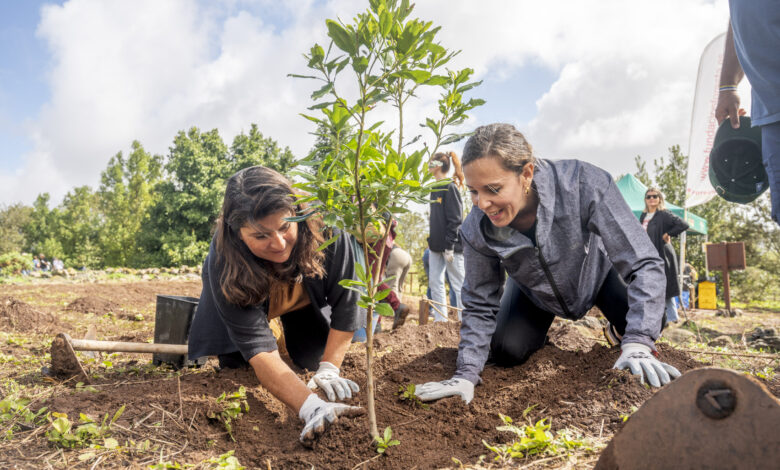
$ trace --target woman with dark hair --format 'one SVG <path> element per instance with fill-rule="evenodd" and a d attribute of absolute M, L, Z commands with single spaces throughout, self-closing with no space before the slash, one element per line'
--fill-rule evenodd
<path fill-rule="evenodd" d="M 354 257 L 348 235 L 342 233 L 338 240 L 322 251 L 317 250 L 324 240 L 322 222 L 315 216 L 297 224 L 286 219 L 306 211 L 305 205 L 297 204 L 289 181 L 276 171 L 260 166 L 240 170 L 228 180 L 222 209 L 211 245 L 202 269 L 203 288 L 189 336 L 189 358 L 218 355 L 220 367 L 252 366 L 262 386 L 297 413 L 305 424 L 300 441 L 309 444 L 340 416 L 355 416 L 362 413 L 361 408 L 330 402 L 351 398 L 359 389 L 353 381 L 339 376 L 339 368 L 355 330 L 362 326 L 363 316 L 358 310 L 356 293 L 339 285 L 341 279 L 354 279 Z M 317 371 L 308 385 L 303 383 L 278 354 L 276 338 L 269 323 L 278 317 L 283 327 L 285 345 L 291 359 L 299 367 Z M 321 387 L 330 401 L 326 403 L 310 390 Z"/>
<path fill-rule="evenodd" d="M 679 319 L 673 298 L 680 295 L 678 279 L 678 264 L 676 255 L 670 242 L 670 238 L 678 235 L 688 229 L 689 225 L 681 218 L 666 210 L 663 193 L 659 189 L 652 187 L 645 192 L 645 209 L 641 215 L 639 220 L 653 244 L 656 248 L 660 257 L 664 260 L 666 280 L 665 306 L 666 320 L 670 322 L 677 322 Z"/>
<path fill-rule="evenodd" d="M 446 304 L 445 273 L 455 294 L 456 304 L 451 306 L 460 309 L 464 306 L 461 301 L 461 289 L 465 274 L 462 245 L 460 239 L 459 230 L 463 220 L 463 208 L 462 199 L 458 187 L 462 188 L 464 178 L 459 159 L 454 152 L 434 154 L 428 163 L 429 171 L 438 182 L 446 178 L 450 170 L 454 166 L 454 181 L 431 193 L 430 214 L 429 218 L 430 230 L 428 239 L 429 253 L 429 287 L 431 291 L 431 298 L 437 305 L 433 308 L 435 321 L 447 321 L 447 309 L 440 306 Z"/>
<path fill-rule="evenodd" d="M 610 321 L 604 333 L 623 349 L 614 367 L 629 370 L 654 386 L 661 386 L 680 374 L 676 369 L 656 359 L 655 341 L 661 330 L 665 281 L 661 260 L 608 173 L 590 164 L 575 160 L 552 161 L 535 158 L 531 147 L 522 134 L 509 124 L 492 124 L 478 128 L 466 143 L 463 154 L 465 180 L 474 206 L 461 228 L 467 276 L 462 290 L 464 306 L 456 371 L 452 379 L 420 385 L 415 390 L 422 401 L 457 395 L 469 403 L 489 355 L 498 366 L 519 365 L 545 344 L 546 334 L 556 316 L 574 320 L 580 319 L 596 304 Z"/>

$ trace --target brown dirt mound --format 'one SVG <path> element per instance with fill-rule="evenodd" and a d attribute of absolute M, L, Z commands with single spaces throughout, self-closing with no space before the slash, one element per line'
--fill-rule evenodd
<path fill-rule="evenodd" d="M 410 325 L 377 336 L 375 365 L 377 413 L 380 430 L 389 425 L 401 445 L 390 448 L 385 456 L 370 460 L 367 468 L 379 469 L 438 468 L 452 465 L 452 456 L 473 464 L 482 454 L 489 454 L 481 440 L 496 443 L 511 441 L 511 435 L 497 431 L 499 412 L 519 420 L 529 406 L 536 405 L 528 415 L 531 420 L 550 419 L 553 431 L 569 428 L 581 430 L 591 435 L 610 435 L 622 426 L 621 414 L 629 414 L 632 406 L 639 406 L 654 394 L 626 372 L 611 370 L 620 351 L 596 345 L 586 352 L 575 347 L 564 350 L 550 343 L 521 366 L 504 368 L 488 365 L 482 375 L 484 383 L 476 388 L 474 401 L 467 406 L 458 398 L 444 399 L 423 410 L 398 400 L 397 391 L 401 385 L 449 378 L 454 371 L 457 351 L 459 323 L 432 324 L 421 327 Z M 219 450 L 236 449 L 236 455 L 246 467 L 297 469 L 324 468 L 347 469 L 377 456 L 367 432 L 367 417 L 348 419 L 327 431 L 311 450 L 297 443 L 301 427 L 298 417 L 259 386 L 251 369 L 186 374 L 181 377 L 181 400 L 176 378 L 139 377 L 132 382 L 99 394 L 78 393 L 53 397 L 47 405 L 52 410 L 76 415 L 86 410 L 95 415 L 110 414 L 123 404 L 128 405 L 120 423 L 127 427 L 152 412 L 157 413 L 149 422 L 161 420 L 162 409 L 182 418 L 182 427 L 166 426 L 166 434 L 156 437 L 171 442 L 189 442 L 188 453 L 208 451 L 206 439 L 214 439 Z M 210 402 L 221 393 L 234 391 L 241 385 L 247 385 L 251 412 L 233 424 L 237 445 L 228 439 L 223 429 L 207 420 L 205 414 Z M 364 407 L 366 398 L 365 352 L 362 346 L 354 346 L 345 359 L 341 371 L 360 385 L 362 391 L 351 403 Z M 682 371 L 701 366 L 686 354 L 662 347 L 664 359 Z M 566 329 L 565 324 L 552 329 L 564 333 L 557 341 L 565 342 L 564 336 L 579 343 L 576 329 Z"/>
<path fill-rule="evenodd" d="M 38 311 L 29 305 L 19 300 L 9 296 L 0 297 L 0 326 L 4 330 L 8 330 L 22 332 L 50 332 L 58 329 L 60 325 L 56 318 L 50 314 Z"/>
<path fill-rule="evenodd" d="M 118 314 L 122 309 L 120 305 L 115 302 L 100 297 L 92 296 L 86 296 L 75 299 L 67 305 L 66 310 L 86 314 L 90 313 L 102 315 L 108 313 L 113 313 Z"/>

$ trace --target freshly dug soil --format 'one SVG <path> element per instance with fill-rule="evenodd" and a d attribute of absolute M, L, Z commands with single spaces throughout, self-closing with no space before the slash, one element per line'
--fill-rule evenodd
<path fill-rule="evenodd" d="M 27 304 L 13 297 L 8 296 L 0 297 L 0 327 L 4 331 L 31 332 L 50 332 L 55 330 L 59 325 L 55 317 L 50 314 L 39 311 Z"/>
<path fill-rule="evenodd" d="M 84 296 L 76 299 L 67 305 L 66 310 L 86 314 L 92 313 L 100 315 L 110 313 L 118 314 L 122 309 L 120 305 L 115 302 L 100 297 L 92 296 Z"/>
<path fill-rule="evenodd" d="M 588 343 L 590 350 L 584 351 L 578 346 L 564 350 L 550 343 L 524 364 L 513 368 L 486 367 L 472 403 L 467 405 L 457 398 L 444 399 L 423 409 L 399 400 L 397 392 L 402 385 L 450 378 L 455 369 L 459 323 L 431 324 L 421 327 L 410 325 L 376 336 L 375 382 L 378 423 L 381 431 L 388 425 L 401 444 L 390 448 L 385 456 L 378 457 L 371 443 L 366 416 L 343 420 L 333 427 L 309 450 L 297 442 L 302 426 L 297 417 L 261 387 L 250 369 L 211 371 L 209 365 L 198 373 L 185 374 L 180 378 L 181 402 L 179 396 L 177 379 L 133 378 L 117 385 L 107 377 L 105 391 L 99 394 L 78 392 L 70 396 L 53 397 L 46 405 L 53 411 L 66 412 L 73 417 L 87 409 L 95 417 L 112 413 L 125 403 L 126 410 L 119 423 L 127 427 L 152 412 L 156 413 L 153 421 L 159 421 L 164 410 L 183 419 L 184 427 L 167 426 L 166 441 L 189 442 L 189 451 L 179 460 L 186 463 L 189 452 L 208 451 L 208 439 L 214 439 L 219 449 L 234 449 L 241 463 L 249 467 L 296 469 L 324 468 L 331 469 L 351 468 L 362 461 L 368 461 L 368 468 L 383 469 L 436 468 L 452 465 L 452 457 L 472 463 L 488 452 L 481 440 L 493 443 L 509 442 L 513 435 L 496 431 L 501 413 L 522 421 L 523 411 L 536 404 L 528 416 L 532 421 L 549 417 L 553 431 L 565 428 L 577 429 L 591 435 L 610 435 L 622 425 L 621 414 L 630 413 L 631 406 L 639 406 L 654 393 L 626 372 L 611 370 L 619 351 Z M 207 419 L 206 414 L 217 395 L 237 391 L 241 384 L 248 388 L 250 412 L 232 424 L 236 443 L 231 442 L 222 428 Z M 345 359 L 341 373 L 361 385 L 361 392 L 351 403 L 364 407 L 366 383 L 364 348 L 356 344 Z M 549 335 L 559 341 L 588 342 L 566 323 L 555 323 Z M 683 371 L 698 366 L 686 354 L 662 348 L 664 359 Z"/>

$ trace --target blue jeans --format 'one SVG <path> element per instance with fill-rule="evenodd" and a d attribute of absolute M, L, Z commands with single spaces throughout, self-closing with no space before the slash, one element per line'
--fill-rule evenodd
<path fill-rule="evenodd" d="M 673 297 L 666 299 L 665 307 L 666 315 L 667 322 L 675 322 L 679 320 L 676 305 Z"/>
<path fill-rule="evenodd" d="M 770 188 L 770 194 L 772 210 L 772 219 L 780 226 L 780 122 L 776 122 L 771 124 L 761 126 L 762 136 L 762 151 L 763 161 L 768 177 Z"/>
<path fill-rule="evenodd" d="M 449 305 L 457 305 L 457 300 L 456 295 L 448 276 L 445 271 L 445 277 L 446 281 L 449 286 Z M 423 266 L 427 278 L 429 275 L 429 259 L 430 251 L 427 247 L 424 251 L 422 261 L 423 259 Z M 429 300 L 431 297 L 431 290 L 429 285 L 426 291 L 426 296 Z M 430 314 L 433 315 L 434 310 L 431 306 L 430 310 Z"/>
<path fill-rule="evenodd" d="M 431 290 L 431 299 L 435 302 L 442 304 L 446 304 L 445 279 L 445 273 L 449 276 L 451 288 L 451 291 L 455 291 L 456 302 L 451 305 L 462 309 L 461 291 L 465 273 L 464 262 L 464 258 L 462 253 L 454 253 L 452 262 L 445 262 L 444 253 L 431 251 L 429 255 L 429 286 Z M 447 309 L 439 305 L 435 305 L 434 312 L 434 321 L 446 321 Z M 459 311 L 458 319 L 459 321 L 461 316 Z"/>

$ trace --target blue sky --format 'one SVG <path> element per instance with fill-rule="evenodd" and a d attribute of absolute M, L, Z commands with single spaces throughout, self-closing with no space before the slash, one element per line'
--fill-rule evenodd
<path fill-rule="evenodd" d="M 263 133 L 301 156 L 313 143 L 308 125 L 298 114 L 306 109 L 314 83 L 286 78 L 286 74 L 306 71 L 301 54 L 315 42 L 325 42 L 324 19 L 338 17 L 347 20 L 368 6 L 366 0 L 227 0 L 194 2 L 186 0 L 139 0 L 129 1 L 73 0 L 54 2 L 0 0 L 0 204 L 31 203 L 40 192 L 49 191 L 56 203 L 76 185 L 96 186 L 109 158 L 138 139 L 147 150 L 164 155 L 176 132 L 193 126 L 218 129 L 226 142 L 255 122 Z M 650 159 L 664 155 L 671 144 L 686 147 L 696 71 L 701 50 L 727 25 L 728 8 L 726 0 L 654 0 L 552 0 L 545 2 L 518 0 L 486 0 L 477 4 L 468 0 L 429 0 L 418 2 L 414 14 L 442 26 L 439 38 L 447 48 L 463 50 L 451 66 L 472 68 L 483 83 L 472 95 L 487 100 L 458 131 L 465 132 L 479 125 L 498 121 L 514 123 L 529 139 L 540 157 L 579 158 L 603 167 L 615 175 L 633 170 L 633 157 L 638 154 Z M 434 112 L 436 95 L 423 95 L 409 111 L 412 120 Z M 461 151 L 462 142 L 450 149 Z"/>

